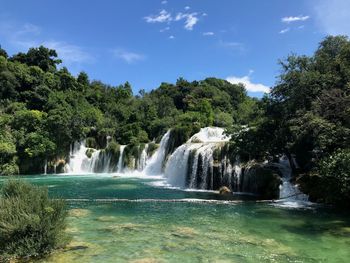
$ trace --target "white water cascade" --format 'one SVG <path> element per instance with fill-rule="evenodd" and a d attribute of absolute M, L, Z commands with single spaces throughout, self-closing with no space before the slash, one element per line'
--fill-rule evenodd
<path fill-rule="evenodd" d="M 302 193 L 297 186 L 290 182 L 292 175 L 292 170 L 287 156 L 282 156 L 278 163 L 259 163 L 252 161 L 242 165 L 238 156 L 233 156 L 232 144 L 226 144 L 230 139 L 224 132 L 224 128 L 212 127 L 205 127 L 195 134 L 185 143 L 176 148 L 172 153 L 173 138 L 170 138 L 171 134 L 170 129 L 162 138 L 159 147 L 151 157 L 148 152 L 148 143 L 141 151 L 141 146 L 121 145 L 117 148 L 111 148 L 100 150 L 85 147 L 85 142 L 74 143 L 71 149 L 69 162 L 66 167 L 66 171 L 72 174 L 97 173 L 101 172 L 106 173 L 131 173 L 136 170 L 144 175 L 157 176 L 163 176 L 168 184 L 175 187 L 205 190 L 216 190 L 223 186 L 229 187 L 232 192 L 241 192 L 259 195 L 263 196 L 265 187 L 264 182 L 259 180 L 259 176 L 264 170 L 273 171 L 280 170 L 282 184 L 279 188 L 280 204 L 302 204 L 308 201 L 308 196 Z M 278 198 L 278 177 L 277 184 L 274 198 Z"/>
<path fill-rule="evenodd" d="M 144 170 L 145 174 L 148 175 L 160 175 L 162 174 L 163 166 L 166 156 L 166 152 L 168 143 L 170 136 L 170 130 L 162 137 L 159 148 L 157 150 L 152 156 L 146 166 Z"/>
<path fill-rule="evenodd" d="M 120 153 L 118 161 L 117 168 L 118 170 L 117 171 L 118 173 L 122 173 L 123 171 L 123 158 L 124 150 L 126 146 L 127 145 L 120 145 Z"/>
<path fill-rule="evenodd" d="M 91 156 L 91 158 L 87 157 L 86 153 L 89 148 L 85 147 L 85 142 L 75 142 L 71 148 L 70 157 L 69 163 L 66 165 L 66 169 L 65 169 L 67 173 L 75 174 L 90 173 L 94 172 L 94 167 L 98 159 L 99 154 L 99 150 L 94 151 Z"/>
<path fill-rule="evenodd" d="M 146 167 L 148 158 L 148 154 L 147 153 L 149 145 L 147 144 L 145 144 L 145 146 L 141 153 L 140 157 L 138 161 L 137 168 L 140 172 L 141 171 Z"/>
<path fill-rule="evenodd" d="M 282 173 L 282 183 L 280 186 L 280 194 L 279 198 L 284 201 L 289 202 L 293 202 L 297 201 L 306 202 L 308 201 L 308 196 L 300 191 L 297 185 L 295 185 L 290 182 L 292 175 L 292 170 L 288 159 L 285 155 L 281 157 L 280 157 L 278 165 L 280 170 Z"/>
<path fill-rule="evenodd" d="M 213 176 L 213 150 L 221 145 L 221 144 L 230 140 L 230 138 L 224 134 L 224 129 L 216 127 L 207 127 L 201 129 L 198 133 L 194 134 L 186 143 L 176 149 L 167 162 L 165 169 L 165 176 L 169 184 L 183 188 L 187 186 L 191 188 L 208 189 L 206 188 L 213 189 L 213 178 L 209 178 L 209 175 Z M 188 168 L 189 158 L 193 158 L 192 166 Z M 198 169 L 201 169 L 199 178 L 197 177 Z"/>

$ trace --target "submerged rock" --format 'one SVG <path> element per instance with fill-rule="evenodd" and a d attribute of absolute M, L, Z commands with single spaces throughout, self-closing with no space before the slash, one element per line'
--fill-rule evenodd
<path fill-rule="evenodd" d="M 144 258 L 140 259 L 137 259 L 128 261 L 131 263 L 163 263 L 164 261 L 159 259 L 153 258 Z"/>
<path fill-rule="evenodd" d="M 112 222 L 116 220 L 116 217 L 112 216 L 103 216 L 99 217 L 95 220 L 102 222 Z"/>
<path fill-rule="evenodd" d="M 86 209 L 70 209 L 69 212 L 69 216 L 74 217 L 84 217 L 88 216 L 91 212 L 90 210 Z"/>
<path fill-rule="evenodd" d="M 219 190 L 219 194 L 222 195 L 232 195 L 232 194 L 231 190 L 227 187 L 226 186 L 222 186 Z"/>
<path fill-rule="evenodd" d="M 198 233 L 194 228 L 188 227 L 176 227 L 172 232 L 171 234 L 174 236 L 184 238 L 192 238 L 198 234 Z"/>
<path fill-rule="evenodd" d="M 123 224 L 119 224 L 111 225 L 107 227 L 102 229 L 104 231 L 111 232 L 109 231 L 115 232 L 132 231 L 141 231 L 144 227 L 144 225 L 131 223 L 125 223 Z"/>

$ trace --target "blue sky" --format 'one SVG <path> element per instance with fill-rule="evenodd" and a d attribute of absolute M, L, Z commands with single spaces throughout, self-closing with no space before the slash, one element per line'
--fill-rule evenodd
<path fill-rule="evenodd" d="M 274 84 L 279 73 L 278 59 L 282 59 L 292 53 L 309 55 L 316 49 L 319 42 L 328 34 L 350 34 L 350 0 L 246 0 L 242 1 L 226 0 L 123 0 L 84 1 L 80 0 L 34 0 L 30 1 L 8 0 L 0 0 L 0 44 L 11 54 L 42 44 L 48 47 L 56 49 L 70 71 L 75 74 L 82 70 L 86 71 L 92 79 L 97 79 L 112 85 L 118 85 L 127 81 L 131 83 L 136 94 L 140 89 L 150 90 L 159 86 L 161 82 L 175 82 L 179 76 L 189 80 L 199 80 L 208 77 L 216 77 L 226 79 L 234 83 L 239 82 L 245 83 L 249 95 L 260 96 Z"/>

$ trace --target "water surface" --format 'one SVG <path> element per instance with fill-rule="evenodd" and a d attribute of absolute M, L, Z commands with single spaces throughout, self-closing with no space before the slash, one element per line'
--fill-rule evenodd
<path fill-rule="evenodd" d="M 40 262 L 211 262 L 348 262 L 350 255 L 350 218 L 321 207 L 294 209 L 279 207 L 269 203 L 258 203 L 250 201 L 236 202 L 226 202 L 217 193 L 195 192 L 183 191 L 154 186 L 156 180 L 144 178 L 116 177 L 102 175 L 60 176 L 26 176 L 25 179 L 35 184 L 48 186 L 50 195 L 72 200 L 68 203 L 70 211 L 67 231 L 72 239 L 68 249 L 56 253 Z M 216 202 L 196 202 L 199 200 L 220 200 Z"/>

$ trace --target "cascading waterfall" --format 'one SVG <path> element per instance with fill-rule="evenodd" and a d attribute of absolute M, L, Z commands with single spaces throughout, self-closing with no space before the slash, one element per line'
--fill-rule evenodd
<path fill-rule="evenodd" d="M 99 150 L 85 147 L 85 142 L 74 143 L 71 148 L 70 160 L 67 166 L 68 172 L 73 174 L 109 172 L 126 173 L 137 170 L 146 175 L 163 175 L 168 183 L 173 186 L 184 188 L 210 190 L 216 190 L 223 186 L 227 186 L 233 192 L 246 192 L 277 199 L 279 191 L 280 200 L 293 201 L 297 200 L 305 201 L 309 198 L 300 192 L 297 186 L 291 183 L 292 171 L 288 158 L 282 156 L 278 163 L 258 163 L 253 161 L 244 164 L 240 163 L 239 156 L 232 156 L 232 151 L 228 142 L 231 138 L 226 136 L 223 128 L 213 127 L 205 127 L 195 134 L 185 143 L 176 148 L 174 152 L 169 153 L 172 143 L 170 130 L 162 137 L 159 147 L 152 156 L 148 155 L 148 143 L 141 149 L 141 145 L 136 146 L 130 145 L 109 145 L 111 139 L 107 140 L 109 146 L 105 149 Z M 269 187 L 271 181 L 273 185 L 274 193 L 266 193 L 265 187 Z M 295 167 L 298 164 L 293 160 Z M 278 187 L 281 179 L 282 184 Z"/>
<path fill-rule="evenodd" d="M 88 172 L 88 173 L 92 172 L 92 168 L 91 170 L 93 159 L 87 157 L 86 152 L 89 149 L 85 146 L 85 142 L 84 141 L 82 142 L 75 142 L 71 147 L 70 155 L 70 159 L 66 169 L 68 173 L 77 174 L 85 173 Z"/>
<path fill-rule="evenodd" d="M 117 171 L 118 173 L 122 173 L 123 171 L 123 158 L 124 150 L 126 146 L 127 145 L 120 145 L 120 153 L 118 161 L 117 168 L 118 170 Z"/>
<path fill-rule="evenodd" d="M 297 185 L 293 185 L 290 181 L 292 176 L 292 170 L 288 159 L 285 155 L 281 157 L 280 156 L 279 162 L 278 164 L 282 173 L 282 183 L 280 186 L 280 193 L 279 198 L 288 201 L 308 201 L 308 196 L 300 191 Z"/>
<path fill-rule="evenodd" d="M 152 156 L 144 170 L 146 175 L 161 175 L 163 170 L 163 166 L 166 156 L 166 151 L 168 144 L 168 143 L 170 136 L 170 130 L 162 137 L 159 148 L 157 150 Z"/>
<path fill-rule="evenodd" d="M 214 187 L 213 171 L 214 167 L 213 153 L 215 149 L 230 139 L 229 137 L 224 134 L 224 129 L 216 127 L 207 127 L 201 129 L 198 133 L 194 135 L 183 145 L 177 148 L 170 157 L 165 168 L 165 176 L 169 184 L 183 188 L 185 187 L 203 189 L 213 189 Z"/>
<path fill-rule="evenodd" d="M 45 160 L 44 169 L 44 173 L 46 176 L 47 172 L 47 168 L 48 162 L 47 164 L 47 159 Z"/>
<path fill-rule="evenodd" d="M 147 163 L 148 155 L 147 153 L 149 145 L 147 144 L 145 144 L 145 146 L 141 153 L 140 157 L 138 161 L 137 168 L 140 172 L 141 171 L 146 167 Z"/>

